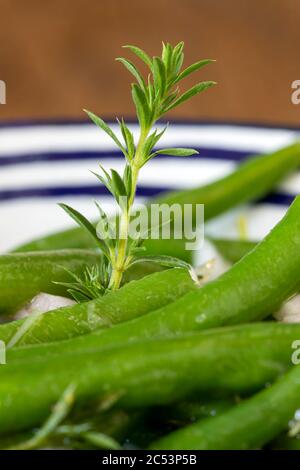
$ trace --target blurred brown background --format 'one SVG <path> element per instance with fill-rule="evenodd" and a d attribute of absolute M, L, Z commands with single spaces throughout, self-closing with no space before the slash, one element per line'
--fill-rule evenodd
<path fill-rule="evenodd" d="M 133 111 L 129 90 L 130 77 L 120 64 L 114 61 L 114 57 L 130 52 L 121 50 L 121 44 L 135 43 L 152 54 L 159 54 L 162 40 L 174 43 L 184 39 L 186 46 L 186 63 L 203 58 L 216 58 L 217 62 L 198 74 L 199 79 L 215 79 L 219 85 L 180 108 L 173 116 L 197 118 L 224 119 L 299 124 L 300 105 L 296 106 L 291 103 L 291 82 L 300 78 L 300 0 L 136 0 L 0 0 L 0 79 L 5 81 L 7 86 L 7 105 L 0 105 L 0 119 L 16 118 L 83 117 L 82 108 L 87 107 L 105 116 L 122 115 L 131 115 Z"/>

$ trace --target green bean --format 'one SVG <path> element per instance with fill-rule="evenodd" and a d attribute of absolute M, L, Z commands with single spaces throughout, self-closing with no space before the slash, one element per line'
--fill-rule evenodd
<path fill-rule="evenodd" d="M 63 352 L 62 343 L 57 343 L 57 355 L 47 355 L 48 345 L 14 349 L 7 351 L 7 365 L 0 367 L 0 433 L 6 433 L 26 429 L 38 424 L 46 419 L 52 406 L 71 382 L 76 388 L 76 403 L 81 406 L 85 403 L 92 404 L 95 399 L 97 403 L 109 394 L 119 395 L 118 407 L 136 408 L 177 402 L 193 394 L 208 393 L 215 391 L 223 391 L 231 394 L 238 393 L 248 393 L 261 387 L 281 374 L 291 363 L 291 343 L 300 336 L 300 325 L 269 323 L 232 327 L 208 331 L 173 339 L 148 341 L 105 351 L 91 340 L 91 335 L 81 336 L 80 348 Z"/>
<path fill-rule="evenodd" d="M 93 251 L 81 250 L 61 250 L 57 251 L 52 251 L 28 253 L 9 254 L 0 256 L 0 313 L 6 313 L 21 306 L 41 291 L 57 295 L 66 295 L 66 288 L 53 282 L 54 281 L 68 282 L 72 280 L 71 276 L 64 270 L 66 269 L 78 274 L 82 273 L 85 267 L 94 265 L 101 256 Z"/>
<path fill-rule="evenodd" d="M 148 337 L 171 336 L 186 331 L 191 331 L 231 324 L 245 323 L 262 319 L 278 309 L 281 303 L 300 290 L 300 197 L 297 197 L 284 217 L 262 242 L 257 245 L 252 251 L 216 280 L 193 292 L 188 293 L 174 302 L 144 316 L 116 327 L 108 332 L 94 333 L 103 346 L 126 343 Z"/>
<path fill-rule="evenodd" d="M 56 295 L 67 295 L 67 288 L 52 281 L 68 282 L 74 280 L 66 270 L 78 275 L 82 274 L 85 268 L 95 265 L 100 259 L 100 254 L 93 250 L 69 249 L 71 250 L 61 250 L 38 252 L 14 253 L 0 256 L 0 282 L 1 286 L 0 295 L 0 313 L 8 313 L 19 308 L 25 303 L 30 300 L 38 293 L 44 292 Z M 127 282 L 133 279 L 138 279 L 145 275 L 152 273 L 159 270 L 158 266 L 150 263 L 135 264 L 126 274 L 125 281 Z"/>
<path fill-rule="evenodd" d="M 194 292 L 188 293 L 173 303 L 147 315 L 141 319 L 124 326 L 123 330 L 115 333 L 124 339 L 136 335 L 151 336 L 172 335 L 182 331 L 189 331 L 225 325 L 257 321 L 264 318 L 278 309 L 282 302 L 298 292 L 300 288 L 300 197 L 297 197 L 289 209 L 286 215 L 268 235 L 268 236 L 229 270 L 214 281 L 207 284 L 202 288 Z"/>
<path fill-rule="evenodd" d="M 241 203 L 259 198 L 266 194 L 285 176 L 300 165 L 300 144 L 296 143 L 268 155 L 249 158 L 243 163 L 231 174 L 213 183 L 190 190 L 169 193 L 163 194 L 151 202 L 171 204 L 205 204 L 205 220 L 208 220 Z M 91 238 L 80 227 L 50 235 L 18 247 L 16 251 L 29 251 L 68 248 L 85 248 L 94 246 Z M 170 254 L 184 258 L 191 253 L 184 250 L 185 240 L 177 240 L 173 241 L 167 240 L 147 241 L 149 253 Z"/>
<path fill-rule="evenodd" d="M 273 153 L 263 156 L 256 156 L 248 158 L 245 162 L 241 163 L 235 171 L 221 179 L 207 185 L 184 191 L 172 192 L 169 194 L 158 197 L 159 202 L 169 204 L 191 204 L 195 205 L 201 203 L 205 204 L 205 219 L 209 220 L 235 206 L 246 202 L 250 200 L 257 199 L 268 193 L 285 175 L 299 166 L 300 162 L 300 144 L 296 143 Z M 287 162 L 288 168 L 284 167 Z"/>
<path fill-rule="evenodd" d="M 180 268 L 175 268 L 145 276 L 139 280 L 130 282 L 122 287 L 117 291 L 113 292 L 89 302 L 54 310 L 38 317 L 37 321 L 32 324 L 30 328 L 18 343 L 23 345 L 42 342 L 57 341 L 88 333 L 96 329 L 106 328 L 113 325 L 145 314 L 175 300 L 186 293 L 197 288 L 187 271 Z M 0 325 L 0 340 L 8 343 L 27 320 L 20 320 Z"/>
<path fill-rule="evenodd" d="M 247 240 L 238 240 L 218 238 L 208 238 L 213 244 L 224 259 L 232 263 L 236 263 L 238 261 L 247 254 L 255 247 L 258 242 Z"/>
<path fill-rule="evenodd" d="M 131 320 L 106 331 L 94 331 L 95 342 L 101 343 L 104 348 L 148 338 L 170 336 L 186 331 L 192 331 L 229 324 L 245 323 L 262 319 L 278 309 L 281 303 L 300 290 L 300 197 L 297 197 L 284 217 L 263 241 L 258 244 L 251 252 L 234 265 L 231 269 L 214 281 L 207 284 L 203 287 L 182 296 L 173 302 L 155 311 L 151 311 L 142 317 Z M 26 341 L 27 345 L 37 341 L 32 334 Z M 76 348 L 76 344 L 70 340 L 69 348 Z M 88 307 L 83 304 L 82 308 L 88 315 Z M 70 314 L 73 308 L 69 310 Z"/>
<path fill-rule="evenodd" d="M 168 449 L 217 450 L 243 450 L 260 448 L 272 440 L 287 427 L 290 420 L 300 405 L 300 367 L 295 367 L 290 371 L 275 384 L 229 410 L 216 418 L 198 422 L 168 435 L 152 444 L 150 448 L 159 449 Z"/>
<path fill-rule="evenodd" d="M 66 270 L 73 272 L 75 274 L 81 275 L 86 267 L 90 267 L 100 262 L 100 254 L 94 250 L 68 249 L 70 250 L 61 250 L 37 252 L 13 253 L 12 254 L 0 255 L 0 281 L 1 285 L 0 296 L 0 313 L 9 312 L 16 309 L 40 292 L 44 292 L 56 295 L 68 295 L 66 287 L 52 281 L 68 282 L 74 280 Z M 146 262 L 133 265 L 126 273 L 124 277 L 124 282 L 128 282 L 135 279 L 138 279 L 148 274 L 163 270 L 163 268 L 156 264 Z"/>

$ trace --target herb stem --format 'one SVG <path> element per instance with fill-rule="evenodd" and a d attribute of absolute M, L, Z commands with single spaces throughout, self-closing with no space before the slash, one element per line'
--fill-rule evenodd
<path fill-rule="evenodd" d="M 115 262 L 112 267 L 112 272 L 110 282 L 110 290 L 117 290 L 121 284 L 123 275 L 126 269 L 126 265 L 128 261 L 127 250 L 129 231 L 130 217 L 135 198 L 137 184 L 141 163 L 143 160 L 143 149 L 149 133 L 149 129 L 145 129 L 141 131 L 140 136 L 134 157 L 131 162 L 132 186 L 131 192 L 126 209 L 122 212 L 120 220 L 120 234 L 118 246 L 117 248 Z"/>
<path fill-rule="evenodd" d="M 145 62 L 150 70 L 147 81 L 136 66 L 125 58 L 117 58 L 133 75 L 136 81 L 131 86 L 131 92 L 140 128 L 139 138 L 136 146 L 133 133 L 128 127 L 123 119 L 117 119 L 122 136 L 117 136 L 112 128 L 98 116 L 89 111 L 85 110 L 92 121 L 110 137 L 121 151 L 126 159 L 126 165 L 122 176 L 114 169 L 107 171 L 100 165 L 101 173 L 95 175 L 113 196 L 121 210 L 117 223 L 109 221 L 105 211 L 96 203 L 100 215 L 100 219 L 96 227 L 82 214 L 66 204 L 61 204 L 62 208 L 81 226 L 85 228 L 94 239 L 104 255 L 99 271 L 100 275 L 98 280 L 87 272 L 83 284 L 99 284 L 95 290 L 97 296 L 100 288 L 101 295 L 108 290 L 115 291 L 120 287 L 124 273 L 133 263 L 140 262 L 142 258 L 136 254 L 143 248 L 144 237 L 140 235 L 131 237 L 130 226 L 138 179 L 140 169 L 150 160 L 157 155 L 161 154 L 179 156 L 187 156 L 197 154 L 196 150 L 188 148 L 169 148 L 153 151 L 157 143 L 164 133 L 167 126 L 160 132 L 155 128 L 151 134 L 152 127 L 163 115 L 172 109 L 215 84 L 211 81 L 198 83 L 188 90 L 180 94 L 178 84 L 182 79 L 211 62 L 207 59 L 195 63 L 181 71 L 184 58 L 184 43 L 180 42 L 174 47 L 169 44 L 163 44 L 161 57 L 156 56 L 151 58 L 142 50 L 134 46 L 126 46 L 136 55 Z M 160 264 L 164 261 L 169 266 L 182 265 L 181 261 L 175 258 L 162 260 L 162 256 L 155 257 L 151 256 L 152 262 Z M 79 285 L 73 292 L 73 296 L 78 301 L 82 301 L 82 290 L 86 289 L 86 285 Z M 111 236 L 117 226 L 118 230 L 117 237 Z"/>
<path fill-rule="evenodd" d="M 127 248 L 127 244 L 129 225 L 129 213 L 127 209 L 121 216 L 120 227 L 120 236 L 117 250 L 116 254 L 115 261 L 112 266 L 112 272 L 110 282 L 110 286 L 109 286 L 111 290 L 117 290 L 120 286 L 125 268 L 126 254 Z"/>

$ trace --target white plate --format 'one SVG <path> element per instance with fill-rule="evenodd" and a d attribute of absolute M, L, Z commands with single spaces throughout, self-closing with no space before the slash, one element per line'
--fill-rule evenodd
<path fill-rule="evenodd" d="M 123 159 L 111 140 L 91 123 L 65 123 L 41 123 L 10 125 L 0 125 L 0 251 L 4 252 L 19 244 L 52 232 L 72 226 L 72 222 L 64 212 L 57 206 L 57 202 L 65 202 L 74 206 L 85 213 L 88 217 L 96 217 L 96 210 L 92 200 L 98 200 L 109 211 L 113 209 L 112 201 L 89 170 L 96 170 L 99 162 L 106 167 L 120 169 L 123 165 Z M 272 151 L 289 144 L 299 138 L 300 132 L 294 129 L 273 128 L 243 125 L 204 123 L 172 123 L 159 143 L 160 147 L 183 146 L 199 149 L 201 155 L 190 158 L 160 157 L 149 163 L 141 173 L 138 201 L 164 190 L 187 188 L 208 183 L 231 172 L 239 161 L 251 154 L 261 154 Z M 293 175 L 283 182 L 273 195 L 251 205 L 240 207 L 206 225 L 206 230 L 211 233 L 231 237 L 237 236 L 237 220 L 242 213 L 247 219 L 249 238 L 256 240 L 264 236 L 270 229 L 284 214 L 291 200 L 300 190 L 300 172 Z M 136 135 L 137 126 L 133 123 L 131 128 Z"/>

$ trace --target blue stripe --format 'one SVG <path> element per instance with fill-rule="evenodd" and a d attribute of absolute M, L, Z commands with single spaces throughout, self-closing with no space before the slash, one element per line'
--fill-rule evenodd
<path fill-rule="evenodd" d="M 0 191 L 0 201 L 4 201 L 20 199 L 33 198 L 63 197 L 68 196 L 78 197 L 87 196 L 101 196 L 109 194 L 105 187 L 100 185 L 88 185 L 86 186 L 69 186 L 34 188 L 28 188 Z M 294 199 L 295 195 L 276 193 L 271 193 L 271 194 L 257 201 L 257 203 L 270 203 L 276 205 L 280 205 L 289 206 Z M 178 188 L 150 186 L 140 186 L 137 190 L 137 196 L 152 197 L 160 193 L 178 190 Z"/>
<path fill-rule="evenodd" d="M 297 195 L 290 194 L 272 193 L 271 194 L 263 198 L 258 201 L 260 203 L 268 203 L 276 205 L 282 205 L 287 206 L 291 205 L 294 199 Z"/>
<path fill-rule="evenodd" d="M 108 190 L 104 186 L 98 185 L 89 185 L 87 186 L 71 186 L 49 187 L 24 188 L 0 191 L 0 201 L 28 198 L 40 198 L 55 197 L 74 196 L 78 197 L 85 196 L 94 196 L 109 195 Z M 162 191 L 169 190 L 166 188 L 150 187 L 139 187 L 137 190 L 137 195 L 140 196 L 150 197 L 155 195 Z"/>
<path fill-rule="evenodd" d="M 123 154 L 119 151 L 78 151 L 76 152 L 46 152 L 18 155 L 0 157 L 0 167 L 5 166 L 43 162 L 76 161 L 86 160 L 88 159 L 101 161 L 110 158 L 124 158 Z M 249 151 L 245 151 L 228 149 L 198 147 L 194 147 L 200 154 L 187 157 L 176 157 L 176 159 L 184 159 L 187 161 L 190 159 L 197 160 L 201 160 L 201 158 L 213 159 L 239 162 L 253 154 Z M 163 155 L 158 155 L 156 158 L 167 160 L 172 159 L 174 163 L 174 157 L 171 157 Z M 187 144 L 180 145 L 173 145 L 176 147 L 183 147 Z"/>
<path fill-rule="evenodd" d="M 156 124 L 164 124 L 169 123 L 171 125 L 208 127 L 206 126 L 232 126 L 240 128 L 246 128 L 244 127 L 263 129 L 274 129 L 283 130 L 300 131 L 299 125 L 292 125 L 285 123 L 275 123 L 248 121 L 239 122 L 241 121 L 227 120 L 226 121 L 215 119 L 186 119 L 178 117 L 180 118 L 172 118 L 172 120 L 161 120 Z M 48 125 L 64 127 L 85 124 L 91 124 L 91 121 L 85 118 L 64 119 L 60 118 L 46 119 L 42 118 L 40 119 L 30 119 L 4 120 L 0 121 L 0 128 L 24 128 L 40 126 L 50 126 Z M 116 124 L 116 120 L 111 115 L 103 119 L 110 125 Z M 137 124 L 137 121 L 131 117 L 124 117 L 125 122 L 129 124 Z"/>

